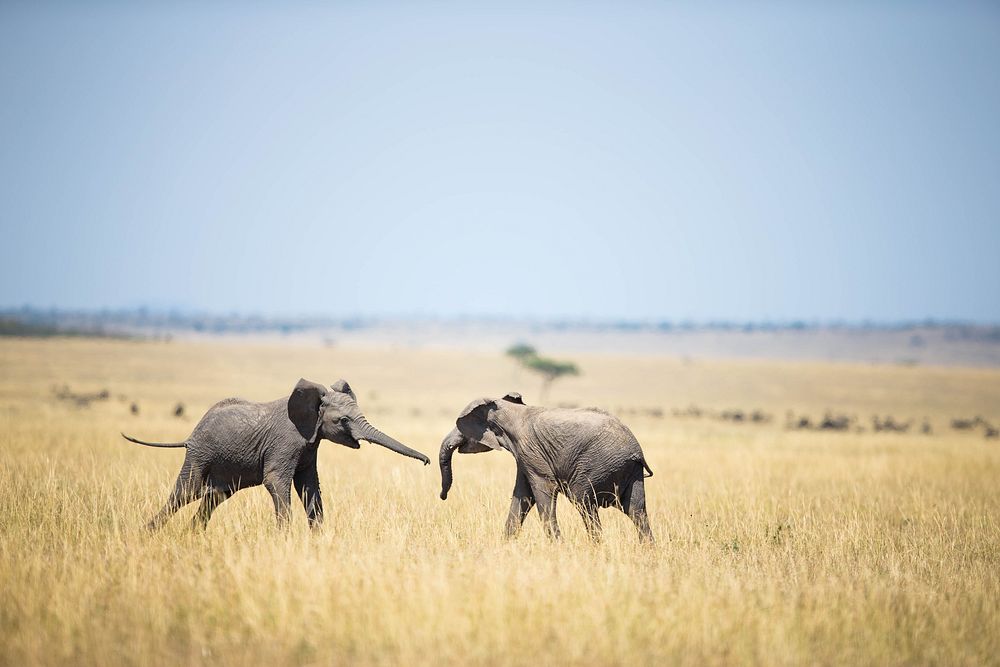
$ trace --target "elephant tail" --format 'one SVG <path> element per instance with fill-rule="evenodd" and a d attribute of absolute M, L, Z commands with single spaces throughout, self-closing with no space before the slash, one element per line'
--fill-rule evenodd
<path fill-rule="evenodd" d="M 646 462 L 645 459 L 642 459 L 642 465 L 645 470 L 648 474 L 644 474 L 643 476 L 644 478 L 648 478 L 653 476 L 653 472 Z"/>
<path fill-rule="evenodd" d="M 186 442 L 172 443 L 164 443 L 148 442 L 139 440 L 122 433 L 121 432 L 122 437 L 131 442 L 138 444 L 152 447 L 169 448 L 179 448 L 188 446 Z"/>

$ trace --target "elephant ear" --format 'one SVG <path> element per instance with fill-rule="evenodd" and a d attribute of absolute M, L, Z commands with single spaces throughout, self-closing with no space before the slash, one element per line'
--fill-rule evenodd
<path fill-rule="evenodd" d="M 304 379 L 300 379 L 294 388 L 288 400 L 287 407 L 288 417 L 300 434 L 310 443 L 316 443 L 320 425 L 319 409 L 323 396 L 328 392 L 323 385 Z"/>
<path fill-rule="evenodd" d="M 523 405 L 525 404 L 523 400 L 522 395 L 518 392 L 508 392 L 503 398 L 503 400 L 513 403 Z"/>
<path fill-rule="evenodd" d="M 472 441 L 468 439 L 463 439 L 462 444 L 457 449 L 458 453 L 467 454 L 482 453 L 492 451 L 499 449 L 499 442 L 496 440 L 497 446 L 488 446 L 481 443 Z M 493 435 L 491 431 L 490 433 L 491 437 Z"/>
<path fill-rule="evenodd" d="M 331 385 L 331 390 L 340 393 L 344 393 L 351 397 L 352 400 L 357 400 L 355 395 L 347 381 L 343 379 L 340 379 Z"/>
<path fill-rule="evenodd" d="M 465 438 L 495 450 L 503 449 L 496 435 L 490 427 L 488 416 L 489 411 L 497 407 L 496 401 L 489 399 L 480 399 L 469 404 L 462 412 L 456 420 L 456 425 L 458 429 Z"/>

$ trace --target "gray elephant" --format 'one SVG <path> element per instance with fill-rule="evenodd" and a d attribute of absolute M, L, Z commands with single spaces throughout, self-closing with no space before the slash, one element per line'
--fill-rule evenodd
<path fill-rule="evenodd" d="M 215 508 L 238 490 L 263 484 L 272 497 L 279 526 L 287 523 L 290 511 L 290 490 L 292 483 L 305 508 L 310 525 L 314 527 L 321 523 L 323 512 L 317 468 L 318 444 L 323 438 L 356 450 L 360 445 L 359 440 L 366 440 L 429 464 L 429 458 L 379 431 L 366 420 L 349 385 L 341 379 L 328 390 L 320 384 L 300 378 L 290 396 L 265 403 L 258 403 L 236 398 L 225 399 L 210 408 L 184 442 L 174 443 L 145 442 L 122 434 L 129 441 L 153 447 L 187 447 L 187 452 L 174 488 L 165 506 L 148 524 L 150 531 L 159 528 L 181 507 L 203 497 L 194 525 L 206 526 Z"/>
<path fill-rule="evenodd" d="M 592 538 L 600 539 L 599 507 L 618 506 L 635 522 L 642 540 L 653 540 L 646 509 L 644 477 L 653 476 L 636 439 L 629 429 L 614 416 L 596 409 L 550 409 L 525 405 L 519 394 L 512 393 L 499 400 L 479 399 L 469 404 L 458 417 L 455 428 L 442 441 L 439 458 L 442 478 L 441 498 L 446 499 L 453 480 L 451 463 L 454 452 L 476 453 L 502 449 L 511 452 L 517 464 L 517 475 L 504 533 L 510 538 L 517 533 L 530 509 L 537 504 L 540 517 L 548 536 L 556 538 L 560 535 L 555 515 L 557 492 L 563 493 L 576 505 Z"/>

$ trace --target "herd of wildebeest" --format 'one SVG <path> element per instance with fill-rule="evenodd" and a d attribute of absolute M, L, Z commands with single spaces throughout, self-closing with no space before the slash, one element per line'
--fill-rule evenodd
<path fill-rule="evenodd" d="M 82 393 L 73 392 L 67 385 L 52 388 L 54 396 L 58 399 L 65 401 L 77 407 L 86 408 L 92 403 L 111 400 L 111 393 L 107 388 L 96 392 Z M 127 396 L 120 394 L 116 397 L 119 402 L 129 402 L 129 410 L 132 415 L 140 415 L 140 405 L 136 400 L 129 401 Z M 185 405 L 179 401 L 172 410 L 173 416 L 180 418 L 185 417 Z"/>
<path fill-rule="evenodd" d="M 872 415 L 869 428 L 855 415 L 829 410 L 819 418 L 789 410 L 785 414 L 784 429 L 792 430 L 862 433 L 868 431 L 879 433 L 908 433 L 912 431 L 925 435 L 934 435 L 934 429 L 929 419 L 925 417 L 919 420 L 910 417 L 904 421 L 890 415 Z M 672 417 L 684 419 L 706 419 L 739 424 L 768 424 L 774 422 L 774 416 L 759 409 L 750 410 L 730 409 L 715 411 L 693 405 L 671 411 Z M 981 429 L 985 439 L 997 439 L 1000 435 L 1000 430 L 981 416 L 952 418 L 949 425 L 954 431 L 973 431 Z M 615 412 L 620 415 L 638 415 L 655 418 L 663 418 L 663 410 L 656 408 L 637 409 L 633 408 L 620 408 Z"/>
<path fill-rule="evenodd" d="M 934 429 L 929 419 L 925 417 L 919 420 L 912 418 L 901 420 L 891 415 L 872 415 L 869 428 L 857 416 L 828 410 L 819 418 L 789 410 L 785 414 L 785 430 L 796 430 L 862 433 L 868 431 L 879 433 L 908 433 L 912 430 L 923 435 L 934 435 Z M 759 410 L 748 411 L 738 410 L 726 410 L 719 412 L 703 410 L 694 405 L 685 409 L 672 411 L 675 417 L 699 418 L 703 417 L 736 423 L 770 423 L 773 419 L 772 415 Z M 1000 430 L 982 417 L 978 415 L 970 418 L 960 417 L 951 419 L 949 425 L 953 431 L 973 431 L 981 429 L 985 439 L 997 439 L 1000 435 Z"/>

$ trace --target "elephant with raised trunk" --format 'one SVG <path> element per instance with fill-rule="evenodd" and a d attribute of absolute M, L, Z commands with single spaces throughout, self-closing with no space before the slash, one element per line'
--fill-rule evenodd
<path fill-rule="evenodd" d="M 290 490 L 293 485 L 305 508 L 310 525 L 314 527 L 322 522 L 323 511 L 317 468 L 317 453 L 320 440 L 324 439 L 358 450 L 363 439 L 428 464 L 430 459 L 376 429 L 366 420 L 349 385 L 341 379 L 329 388 L 301 378 L 289 396 L 265 403 L 252 402 L 237 398 L 225 399 L 209 409 L 185 441 L 176 443 L 155 443 L 142 441 L 122 434 L 129 441 L 153 447 L 185 447 L 187 452 L 174 488 L 165 506 L 148 524 L 150 531 L 159 528 L 181 507 L 200 498 L 202 503 L 195 516 L 195 525 L 206 526 L 215 508 L 238 490 L 263 484 L 273 499 L 278 525 L 286 524 L 290 511 Z"/>
<path fill-rule="evenodd" d="M 614 416 L 596 409 L 543 408 L 525 405 L 520 395 L 512 392 L 501 399 L 479 399 L 469 404 L 458 417 L 455 428 L 443 439 L 439 457 L 442 479 L 441 499 L 446 499 L 452 484 L 452 459 L 454 452 L 473 453 L 505 449 L 515 457 L 517 474 L 505 530 L 506 536 L 511 537 L 517 533 L 529 511 L 536 505 L 547 534 L 554 538 L 560 537 L 556 517 L 557 492 L 566 495 L 577 507 L 592 538 L 600 538 L 599 507 L 617 506 L 633 520 L 642 540 L 653 540 L 646 509 L 644 478 L 652 475 L 637 440 L 628 428 Z"/>

